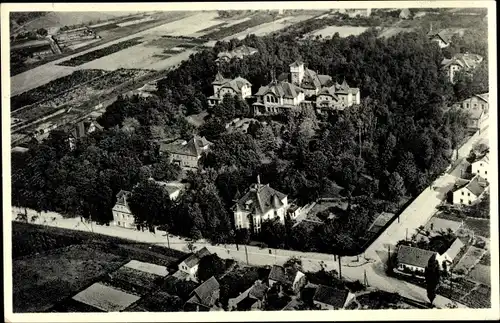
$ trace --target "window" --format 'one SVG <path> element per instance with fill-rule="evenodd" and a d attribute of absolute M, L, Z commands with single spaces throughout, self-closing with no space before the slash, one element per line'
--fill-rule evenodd
<path fill-rule="evenodd" d="M 469 104 L 467 102 L 466 104 L 466 108 L 469 108 Z"/>
<path fill-rule="evenodd" d="M 463 204 L 463 199 L 460 199 L 460 203 Z"/>
<path fill-rule="evenodd" d="M 470 193 L 468 193 L 468 196 L 470 196 Z"/>
<path fill-rule="evenodd" d="M 484 171 L 485 175 L 487 175 L 487 171 Z"/>
<path fill-rule="evenodd" d="M 469 199 L 468 204 L 471 205 L 471 201 Z"/>
<path fill-rule="evenodd" d="M 119 227 L 121 224 L 119 220 L 118 223 Z"/>
<path fill-rule="evenodd" d="M 464 194 L 463 190 L 461 193 L 462 197 Z"/>

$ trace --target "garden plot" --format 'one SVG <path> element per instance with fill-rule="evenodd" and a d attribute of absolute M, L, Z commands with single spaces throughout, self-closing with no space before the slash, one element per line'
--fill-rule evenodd
<path fill-rule="evenodd" d="M 491 286 L 491 266 L 482 265 L 480 264 L 476 264 L 472 270 L 469 273 L 467 277 L 470 280 L 489 286 Z"/>
<path fill-rule="evenodd" d="M 472 218 L 468 217 L 464 222 L 466 227 L 472 230 L 475 234 L 486 238 L 490 238 L 490 220 L 488 219 L 482 219 Z"/>
<path fill-rule="evenodd" d="M 116 312 L 121 311 L 140 299 L 140 297 L 135 295 L 129 294 L 124 292 L 99 283 L 95 283 L 88 288 L 74 296 L 73 299 L 88 305 L 98 308 L 107 312 Z"/>
<path fill-rule="evenodd" d="M 252 27 L 240 32 L 227 37 L 222 40 L 227 41 L 234 38 L 243 39 L 248 35 L 253 34 L 257 36 L 264 36 L 271 33 L 278 31 L 284 28 L 297 23 L 311 18 L 311 15 L 299 15 L 295 16 L 287 17 L 270 22 L 262 24 Z"/>
<path fill-rule="evenodd" d="M 469 308 L 491 308 L 491 288 L 487 286 L 481 285 L 474 289 L 462 299 L 462 302 L 466 304 Z"/>
<path fill-rule="evenodd" d="M 55 250 L 51 252 L 45 252 L 20 259 L 13 260 L 12 264 L 13 272 L 13 298 L 14 312 L 41 312 L 48 309 L 58 302 L 82 289 L 98 277 L 108 272 L 115 270 L 123 264 L 122 258 L 116 255 L 103 252 L 95 248 L 88 247 L 84 245 L 75 245 Z"/>
<path fill-rule="evenodd" d="M 459 274 L 463 273 L 464 274 L 469 272 L 480 260 L 483 255 L 486 251 L 483 249 L 478 248 L 471 246 L 457 264 L 453 270 L 453 272 Z"/>
<path fill-rule="evenodd" d="M 347 26 L 328 26 L 318 30 L 317 30 L 308 34 L 308 36 L 314 36 L 312 37 L 320 36 L 323 38 L 331 38 L 335 33 L 339 33 L 340 38 L 341 37 L 356 36 L 362 33 L 368 29 L 367 27 Z"/>
<path fill-rule="evenodd" d="M 131 293 L 135 295 L 144 295 L 150 292 L 155 286 L 157 279 L 162 277 L 157 275 L 138 270 L 124 266 L 112 273 L 108 275 L 110 276 L 101 282 L 107 286 L 120 289 L 120 290 Z"/>
<path fill-rule="evenodd" d="M 125 310 L 128 312 L 181 312 L 184 302 L 181 298 L 175 295 L 171 295 L 165 292 L 161 291 L 157 291 L 140 299 L 140 300 L 130 307 Z"/>
<path fill-rule="evenodd" d="M 11 88 L 11 97 L 38 87 L 50 82 L 51 81 L 69 75 L 75 71 L 76 67 L 62 66 L 50 64 L 46 64 L 41 66 L 40 66 L 22 73 L 12 76 L 10 84 Z"/>

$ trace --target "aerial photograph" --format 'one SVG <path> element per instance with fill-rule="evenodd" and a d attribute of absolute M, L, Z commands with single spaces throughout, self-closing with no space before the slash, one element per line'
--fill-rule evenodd
<path fill-rule="evenodd" d="M 498 166 L 490 162 L 490 116 L 489 109 L 488 8 L 426 8 L 416 4 L 414 8 L 347 8 L 118 11 L 9 11 L 10 57 L 10 213 L 5 215 L 11 225 L 12 264 L 12 313 L 44 313 L 294 311 L 404 309 L 492 309 L 492 276 L 496 276 L 497 242 L 490 235 L 490 181 L 496 186 Z"/>

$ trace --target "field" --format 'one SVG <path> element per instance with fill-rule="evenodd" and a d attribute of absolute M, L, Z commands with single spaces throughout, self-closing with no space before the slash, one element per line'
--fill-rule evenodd
<path fill-rule="evenodd" d="M 388 28 L 384 28 L 379 35 L 380 38 L 389 38 L 403 32 L 410 32 L 414 30 L 413 28 L 409 28 L 393 27 L 386 27 Z"/>
<path fill-rule="evenodd" d="M 62 106 L 69 107 L 77 107 L 85 103 L 85 101 L 94 97 L 105 96 L 117 86 L 122 85 L 134 78 L 138 78 L 147 74 L 149 72 L 145 70 L 116 70 L 90 82 L 74 87 L 70 90 L 58 95 L 52 97 L 52 98 L 33 105 L 28 108 L 16 111 L 12 116 L 24 120 L 35 120 L 51 113 L 55 111 Z"/>
<path fill-rule="evenodd" d="M 472 218 L 468 217 L 468 218 L 464 220 L 465 226 L 474 231 L 476 235 L 479 235 L 486 238 L 490 238 L 490 220 L 488 219 L 480 219 Z"/>
<path fill-rule="evenodd" d="M 264 22 L 245 29 L 242 31 L 223 38 L 227 41 L 234 38 L 242 39 L 251 34 L 258 36 L 264 36 L 271 33 L 278 31 L 292 25 L 311 18 L 311 15 L 300 15 L 296 16 L 292 16 L 279 19 L 274 21 Z M 252 20 L 241 23 L 244 24 L 252 21 Z M 236 25 L 229 28 L 233 29 Z"/>
<path fill-rule="evenodd" d="M 133 259 L 144 262 L 148 262 L 167 267 L 185 254 L 181 252 L 169 249 L 81 231 L 75 231 L 29 224 L 12 222 L 13 253 L 15 257 L 13 261 L 13 292 L 14 312 L 38 312 L 48 310 L 58 303 L 96 282 L 104 279 L 108 273 L 112 273 Z"/>
<path fill-rule="evenodd" d="M 37 19 L 33 21 L 29 24 L 29 28 L 44 28 L 69 26 L 83 24 L 87 24 L 101 20 L 107 20 L 122 16 L 126 16 L 131 14 L 135 14 L 136 12 L 111 11 L 101 12 L 67 12 L 61 11 L 59 12 L 51 12 L 44 16 Z"/>
<path fill-rule="evenodd" d="M 14 259 L 12 264 L 13 272 L 13 306 L 15 312 L 38 312 L 47 310 L 56 303 L 76 292 L 104 274 L 114 270 L 121 266 L 123 262 L 123 258 L 115 254 L 107 253 L 86 245 L 73 245 L 68 247 L 41 253 L 20 259 Z"/>
<path fill-rule="evenodd" d="M 309 34 L 309 35 L 314 37 L 319 36 L 323 38 L 328 38 L 332 37 L 335 33 L 339 33 L 340 38 L 341 37 L 347 37 L 352 35 L 356 36 L 364 32 L 367 28 L 367 27 L 345 26 L 328 26 L 326 27 L 315 31 Z"/>
<path fill-rule="evenodd" d="M 470 280 L 489 286 L 491 285 L 491 266 L 487 266 L 479 264 L 476 264 L 472 270 L 469 273 L 467 277 Z"/>
<path fill-rule="evenodd" d="M 481 249 L 471 246 L 460 260 L 453 270 L 453 271 L 457 273 L 457 274 L 461 272 L 466 273 L 477 263 L 485 252 L 485 250 Z"/>
<path fill-rule="evenodd" d="M 462 299 L 463 303 L 464 303 L 471 308 L 491 308 L 491 289 L 487 286 L 481 285 L 473 290 L 467 295 Z"/>
<path fill-rule="evenodd" d="M 86 82 L 97 77 L 104 75 L 107 72 L 100 70 L 94 70 L 91 69 L 85 70 L 76 71 L 69 75 L 52 81 L 40 87 L 36 88 L 15 96 L 11 97 L 11 111 L 15 111 L 23 107 L 49 98 L 82 83 Z"/>
<path fill-rule="evenodd" d="M 74 57 L 66 61 L 60 63 L 57 65 L 68 66 L 78 66 L 86 63 L 114 53 L 127 48 L 133 46 L 137 45 L 141 43 L 141 37 L 137 37 L 118 43 L 114 44 L 110 46 L 83 54 L 79 56 Z"/>

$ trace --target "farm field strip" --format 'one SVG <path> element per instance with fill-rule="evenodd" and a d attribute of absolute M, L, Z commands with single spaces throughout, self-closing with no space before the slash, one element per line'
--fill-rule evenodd
<path fill-rule="evenodd" d="M 166 276 L 168 273 L 167 268 L 164 266 L 155 265 L 155 264 L 141 262 L 136 260 L 133 260 L 123 266 L 144 272 L 160 276 Z"/>
<path fill-rule="evenodd" d="M 152 18 L 154 17 L 149 16 L 149 17 L 142 18 L 140 19 L 123 22 L 120 22 L 116 24 L 119 27 L 124 27 L 133 25 L 145 22 L 150 22 L 156 19 Z"/>
<path fill-rule="evenodd" d="M 224 40 L 222 38 L 231 36 L 260 25 L 271 22 L 274 20 L 273 16 L 265 14 L 257 14 L 244 21 L 239 22 L 234 24 L 230 26 L 226 26 L 217 30 L 204 34 L 203 38 L 207 39 L 216 40 Z"/>
<path fill-rule="evenodd" d="M 254 34 L 257 36 L 263 36 L 280 30 L 292 25 L 311 18 L 311 15 L 301 15 L 297 16 L 285 17 L 277 20 L 264 23 L 248 28 L 242 31 L 232 35 L 224 38 L 223 40 L 227 41 L 234 38 L 242 39 L 250 34 Z"/>
<path fill-rule="evenodd" d="M 98 59 L 112 54 L 127 48 L 133 46 L 140 44 L 142 39 L 141 37 L 136 37 L 113 45 L 84 54 L 59 63 L 59 65 L 68 66 L 78 66 Z"/>

